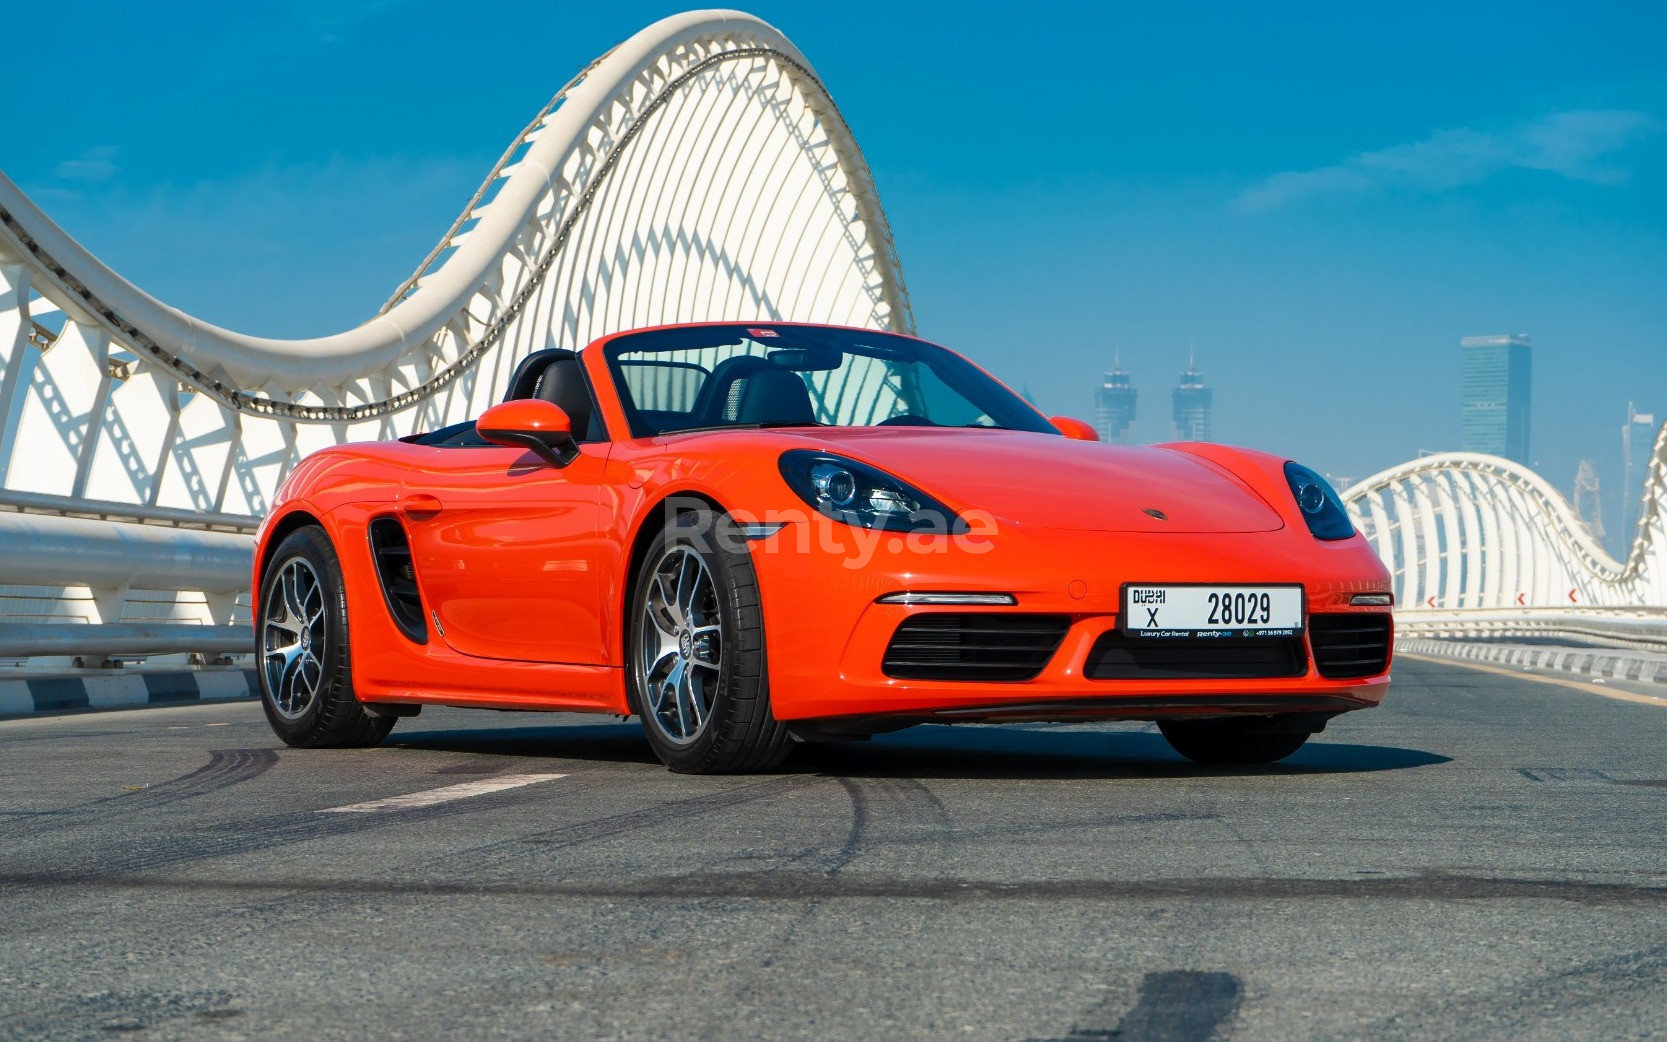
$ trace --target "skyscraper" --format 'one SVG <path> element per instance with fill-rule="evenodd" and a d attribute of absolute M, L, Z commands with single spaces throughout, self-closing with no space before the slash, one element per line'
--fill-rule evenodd
<path fill-rule="evenodd" d="M 1656 418 L 1654 414 L 1637 412 L 1634 403 L 1628 402 L 1627 421 L 1622 429 L 1623 455 L 1623 479 L 1620 492 L 1623 522 L 1613 546 L 1622 558 L 1629 552 L 1636 534 L 1637 518 L 1643 486 L 1646 482 L 1656 434 Z"/>
<path fill-rule="evenodd" d="M 1526 464 L 1530 463 L 1531 337 L 1520 334 L 1461 338 L 1461 419 L 1464 450 L 1501 456 Z"/>
<path fill-rule="evenodd" d="M 1103 381 L 1095 396 L 1096 425 L 1102 441 L 1129 444 L 1134 442 L 1133 427 L 1136 416 L 1137 392 L 1131 385 L 1129 375 L 1122 370 L 1119 359 L 1114 362 L 1114 369 L 1104 374 Z"/>
<path fill-rule="evenodd" d="M 1205 387 L 1201 374 L 1197 371 L 1195 359 L 1189 358 L 1189 367 L 1180 377 L 1180 382 L 1173 392 L 1173 416 L 1178 438 L 1184 441 L 1211 441 L 1212 390 Z"/>

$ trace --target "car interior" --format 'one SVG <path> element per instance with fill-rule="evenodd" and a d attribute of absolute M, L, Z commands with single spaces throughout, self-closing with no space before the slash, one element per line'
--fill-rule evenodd
<path fill-rule="evenodd" d="M 696 425 L 718 425 L 727 423 L 810 424 L 817 423 L 814 405 L 803 378 L 791 371 L 772 365 L 768 359 L 756 356 L 738 356 L 720 363 L 703 384 L 698 398 L 687 417 L 679 416 L 679 420 Z"/>

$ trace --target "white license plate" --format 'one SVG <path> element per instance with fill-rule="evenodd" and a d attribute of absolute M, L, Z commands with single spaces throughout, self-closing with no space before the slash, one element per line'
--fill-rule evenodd
<path fill-rule="evenodd" d="M 1293 636 L 1303 629 L 1303 590 L 1302 586 L 1180 585 L 1146 585 L 1126 584 L 1123 589 L 1122 629 L 1131 636 L 1158 638 L 1261 636 Z"/>

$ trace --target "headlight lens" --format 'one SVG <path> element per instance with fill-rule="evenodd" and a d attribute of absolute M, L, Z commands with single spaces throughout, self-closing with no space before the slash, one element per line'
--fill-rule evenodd
<path fill-rule="evenodd" d="M 1292 493 L 1313 536 L 1320 540 L 1335 541 L 1349 538 L 1355 534 L 1355 530 L 1338 495 L 1324 478 L 1310 469 L 1294 462 L 1287 462 L 1283 468 Z"/>
<path fill-rule="evenodd" d="M 848 458 L 809 450 L 790 450 L 780 457 L 779 466 L 785 482 L 809 505 L 830 518 L 856 527 L 899 531 L 956 534 L 966 531 L 966 525 L 953 511 L 917 489 L 869 465 Z"/>

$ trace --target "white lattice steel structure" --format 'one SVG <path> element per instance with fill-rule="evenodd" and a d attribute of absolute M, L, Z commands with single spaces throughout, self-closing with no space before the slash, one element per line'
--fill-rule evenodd
<path fill-rule="evenodd" d="M 913 332 L 913 321 L 887 223 L 865 163 L 846 124 L 803 55 L 773 27 L 740 12 L 704 11 L 675 16 L 650 26 L 583 70 L 532 120 L 416 273 L 364 324 L 334 336 L 293 342 L 252 337 L 210 325 L 150 297 L 88 253 L 0 174 L 0 659 L 56 650 L 94 656 L 157 650 L 232 651 L 251 643 L 240 612 L 251 528 L 287 472 L 305 454 L 328 443 L 398 436 L 468 418 L 496 400 L 515 361 L 536 348 L 580 346 L 604 332 L 673 321 L 768 318 L 831 322 Z M 70 638 L 66 620 L 91 624 Z"/>
<path fill-rule="evenodd" d="M 1636 535 L 1626 561 L 1618 562 L 1603 550 L 1567 501 L 1540 476 L 1513 461 L 1479 454 L 1447 453 L 1424 457 L 1379 473 L 1342 493 L 1356 521 L 1393 574 L 1402 632 L 1462 636 L 1559 632 L 1652 643 L 1667 640 L 1667 572 L 1664 511 L 1667 502 L 1667 429 L 1658 436 L 1643 489 Z"/>

